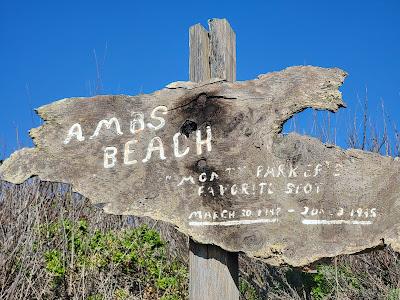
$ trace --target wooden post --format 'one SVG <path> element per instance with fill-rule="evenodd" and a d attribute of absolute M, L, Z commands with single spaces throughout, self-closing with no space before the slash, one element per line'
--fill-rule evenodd
<path fill-rule="evenodd" d="M 238 277 L 238 253 L 234 253 L 226 251 L 215 245 L 211 245 L 199 244 L 190 239 L 189 256 L 190 277 L 189 280 L 189 300 L 239 300 Z M 226 19 L 212 19 L 208 21 L 210 33 L 201 25 L 197 24 L 191 27 L 189 31 L 190 59 L 189 58 L 190 80 L 192 81 L 199 82 L 215 78 L 225 79 L 229 81 L 236 81 L 236 41 L 235 34 L 230 25 Z"/>

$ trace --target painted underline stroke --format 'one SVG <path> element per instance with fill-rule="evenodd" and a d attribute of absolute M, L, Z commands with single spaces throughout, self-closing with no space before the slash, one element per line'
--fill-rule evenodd
<path fill-rule="evenodd" d="M 243 225 L 247 225 L 265 223 L 277 223 L 279 219 L 275 218 L 269 219 L 244 220 L 217 221 L 190 221 L 188 226 L 228 226 Z M 343 225 L 341 224 L 350 225 L 370 225 L 374 223 L 372 221 L 352 220 L 323 220 L 307 219 L 303 219 L 301 224 L 308 225 Z"/>
<path fill-rule="evenodd" d="M 211 222 L 207 221 L 190 221 L 189 224 L 191 226 L 226 226 L 241 225 L 245 225 L 261 223 L 275 223 L 279 220 L 277 218 L 273 218 L 271 219 L 266 219 L 246 220 L 240 220 L 220 221 Z"/>
<path fill-rule="evenodd" d="M 370 225 L 374 222 L 370 221 L 350 220 L 319 220 L 307 219 L 303 219 L 302 222 L 302 224 L 309 225 L 339 225 L 343 224 L 350 225 Z"/>

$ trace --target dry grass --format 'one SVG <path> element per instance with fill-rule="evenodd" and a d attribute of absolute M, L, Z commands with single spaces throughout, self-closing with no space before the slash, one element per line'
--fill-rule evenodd
<path fill-rule="evenodd" d="M 34 178 L 18 186 L 2 182 L 0 188 L 0 299 L 89 299 L 93 300 L 110 299 L 178 299 L 187 297 L 187 281 L 185 265 L 166 255 L 161 240 L 150 230 L 144 230 L 128 235 L 123 233 L 130 232 L 147 221 L 132 217 L 125 217 L 106 214 L 94 207 L 84 198 L 71 192 L 69 185 L 44 182 Z M 173 248 L 185 248 L 185 246 L 173 244 Z M 136 245 L 133 250 L 130 245 Z M 175 257 L 180 252 L 174 252 Z M 175 243 L 180 239 L 174 238 Z"/>

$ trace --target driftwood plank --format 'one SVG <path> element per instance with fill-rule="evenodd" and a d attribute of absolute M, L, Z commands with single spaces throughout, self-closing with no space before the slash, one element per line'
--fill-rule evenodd
<path fill-rule="evenodd" d="M 108 213 L 146 216 L 172 223 L 180 230 L 202 243 L 217 245 L 232 252 L 241 251 L 275 265 L 285 263 L 297 266 L 305 265 L 320 258 L 355 252 L 379 245 L 383 241 L 399 251 L 400 181 L 400 162 L 392 158 L 355 150 L 343 150 L 306 136 L 280 134 L 283 123 L 295 114 L 309 107 L 336 111 L 345 105 L 338 90 L 347 74 L 340 69 L 302 66 L 262 75 L 258 79 L 240 82 L 213 81 L 202 83 L 178 82 L 151 94 L 132 96 L 119 95 L 64 99 L 39 108 L 38 113 L 45 121 L 44 125 L 31 131 L 36 147 L 16 152 L 0 166 L 0 178 L 18 184 L 35 174 L 44 180 L 71 183 L 74 189 L 102 207 Z"/>
<path fill-rule="evenodd" d="M 213 245 L 197 243 L 191 239 L 189 241 L 189 267 L 190 271 L 189 286 L 189 298 L 192 300 L 214 299 L 239 300 L 238 278 L 239 274 L 238 269 L 238 253 L 227 251 L 217 246 Z M 232 55 L 235 55 L 235 49 L 228 49 L 230 47 L 235 47 L 235 42 L 232 43 L 232 35 L 233 31 L 225 19 L 213 19 L 209 21 L 210 34 L 199 24 L 190 29 L 190 77 L 192 81 L 200 82 L 213 76 L 229 81 L 233 81 L 236 74 L 236 62 Z M 195 35 L 191 33 L 198 30 L 202 35 Z M 212 40 L 205 43 L 204 38 Z M 226 55 L 228 50 L 230 56 Z"/>

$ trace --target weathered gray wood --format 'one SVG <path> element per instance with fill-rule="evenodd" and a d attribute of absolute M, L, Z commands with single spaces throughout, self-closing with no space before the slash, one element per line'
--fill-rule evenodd
<path fill-rule="evenodd" d="M 146 216 L 172 223 L 182 232 L 205 244 L 214 244 L 232 252 L 240 251 L 275 265 L 286 263 L 295 266 L 306 265 L 321 258 L 356 252 L 379 245 L 383 242 L 400 251 L 400 163 L 398 159 L 356 150 L 344 150 L 309 137 L 295 134 L 280 135 L 283 123 L 297 113 L 307 108 L 335 111 L 344 106 L 339 89 L 346 75 L 341 69 L 299 66 L 263 75 L 254 80 L 236 82 L 216 81 L 200 83 L 178 82 L 153 93 L 134 96 L 102 96 L 64 99 L 39 108 L 38 113 L 45 122 L 41 127 L 30 130 L 36 147 L 18 150 L 0 166 L 0 178 L 15 183 L 20 183 L 37 174 L 42 180 L 70 183 L 73 189 L 103 208 L 107 213 Z M 107 130 L 103 120 L 118 120 L 119 128 L 114 121 Z M 178 135 L 178 157 L 174 152 L 174 136 Z M 139 112 L 143 112 L 146 126 L 141 128 Z M 111 155 L 107 147 L 115 147 L 116 156 Z M 206 127 L 211 133 L 207 143 Z"/>
<path fill-rule="evenodd" d="M 190 80 L 194 82 L 200 82 L 208 80 L 211 78 L 219 78 L 232 82 L 236 80 L 236 37 L 234 32 L 229 23 L 226 19 L 210 19 L 208 23 L 209 25 L 209 32 L 200 24 L 193 25 L 189 31 L 189 39 L 190 51 L 189 60 Z"/>
<path fill-rule="evenodd" d="M 272 264 L 305 265 L 320 258 L 355 252 L 378 245 L 383 240 L 399 250 L 400 163 L 391 158 L 353 150 L 346 150 L 323 144 L 315 139 L 294 134 L 283 137 L 280 133 L 284 121 L 308 107 L 335 111 L 344 105 L 338 89 L 347 74 L 341 70 L 302 66 L 260 76 L 254 80 L 235 82 L 216 81 L 207 83 L 179 82 L 148 95 L 128 96 L 103 96 L 65 99 L 39 108 L 38 113 L 45 121 L 44 125 L 30 131 L 37 147 L 16 152 L 0 166 L 0 178 L 17 184 L 36 174 L 43 180 L 70 183 L 75 191 L 89 198 L 92 202 L 103 206 L 107 213 L 147 216 L 175 224 L 179 230 L 206 244 L 214 244 L 232 252 L 242 251 L 253 257 L 262 258 Z M 156 111 L 155 117 L 164 119 L 166 124 L 157 130 L 139 126 L 139 112 L 143 112 L 146 124 L 161 125 L 160 120 L 150 117 L 156 107 L 166 107 L 166 111 Z M 180 158 L 174 154 L 173 137 L 180 131 L 189 137 L 179 136 L 179 154 L 188 148 L 189 152 Z M 208 125 L 212 133 L 210 147 L 196 143 L 198 135 L 205 141 Z M 304 224 L 313 220 L 339 220 L 350 221 L 334 225 L 322 224 Z M 157 140 L 162 141 L 164 154 L 161 158 L 161 150 L 154 150 L 150 159 L 146 160 L 150 144 L 161 147 Z M 368 209 L 368 217 L 349 216 L 351 211 L 359 208 Z M 108 147 L 116 147 L 115 163 L 109 159 Z M 118 131 L 115 121 L 107 130 L 103 120 L 118 120 Z M 314 192 L 305 194 L 304 189 L 305 184 L 312 184 Z M 313 210 L 322 208 L 326 214 L 311 214 Z M 357 224 L 352 221 L 369 221 L 369 225 Z M 286 194 L 289 183 L 296 185 Z M 306 215 L 302 214 L 304 207 L 310 208 Z M 270 183 L 273 194 L 269 194 L 267 188 Z M 225 210 L 233 213 L 229 220 Z M 210 181 L 213 172 L 219 176 Z M 318 176 L 309 176 L 317 170 Z M 220 194 L 220 184 L 225 190 Z M 124 154 L 129 157 L 124 163 Z M 202 153 L 197 153 L 197 145 Z"/>
<path fill-rule="evenodd" d="M 222 81 L 207 83 L 179 82 L 152 94 L 133 96 L 103 96 L 65 99 L 39 108 L 38 113 L 45 121 L 44 125 L 31 131 L 36 147 L 23 149 L 16 152 L 0 166 L 0 178 L 17 184 L 36 174 L 43 180 L 71 183 L 73 189 L 104 208 L 107 213 L 147 216 L 175 224 L 179 230 L 206 244 L 214 244 L 232 252 L 241 251 L 275 265 L 285 263 L 297 266 L 308 264 L 321 258 L 356 252 L 379 245 L 383 240 L 399 251 L 400 211 L 400 162 L 392 158 L 355 150 L 343 150 L 311 138 L 294 134 L 283 137 L 280 133 L 284 121 L 308 107 L 335 111 L 344 105 L 338 88 L 347 74 L 341 70 L 302 66 L 260 76 L 255 80 L 231 83 Z M 131 122 L 143 111 L 146 123 L 159 125 L 159 121 L 151 117 L 152 109 L 162 106 L 168 107 L 165 115 L 158 111 L 155 116 L 165 118 L 165 125 L 157 131 L 148 127 L 131 132 Z M 162 140 L 165 158 L 160 160 L 160 150 L 154 151 L 150 160 L 142 162 L 148 153 L 149 145 L 157 136 Z M 202 154 L 197 154 L 196 131 L 205 141 L 207 125 L 212 129 L 211 148 L 201 145 Z M 118 149 L 115 166 L 104 168 L 106 146 Z M 179 153 L 189 147 L 189 152 L 181 158 L 174 155 L 173 136 L 178 132 L 184 132 L 189 138 L 179 137 Z M 115 123 L 108 129 L 103 125 L 98 135 L 94 134 L 104 119 L 109 120 L 113 117 L 119 121 L 120 127 L 117 131 Z M 80 124 L 82 135 L 76 134 L 66 143 L 73 124 Z M 308 183 L 313 186 L 313 193 L 305 193 L 304 188 Z M 337 221 L 337 224 L 313 224 L 318 221 Z M 187 124 L 187 120 L 196 125 L 197 130 Z M 137 140 L 126 150 L 127 142 Z M 128 163 L 124 163 L 124 154 L 128 153 Z M 267 188 L 270 183 L 273 194 L 269 194 Z M 219 192 L 220 185 L 224 187 L 224 195 Z M 210 181 L 213 172 L 219 176 Z M 294 185 L 287 194 L 289 183 Z M 225 211 L 232 212 L 231 220 Z M 361 216 L 356 211 L 362 207 Z M 134 158 L 138 162 L 130 165 Z M 261 208 L 262 216 L 257 215 Z"/>
<path fill-rule="evenodd" d="M 222 299 L 233 300 L 239 300 L 238 277 L 238 253 L 227 251 L 217 246 L 197 243 L 190 238 L 189 245 L 189 266 L 190 270 L 189 285 L 189 296 L 191 300 L 218 300 Z M 233 31 L 230 27 L 226 20 L 222 20 L 214 19 L 209 21 L 210 27 L 210 35 L 199 23 L 190 28 L 190 81 L 199 82 L 212 78 L 210 67 L 212 68 L 214 77 L 218 77 L 229 81 L 233 81 L 235 77 L 236 63 L 235 57 L 231 57 L 236 53 L 236 49 L 227 49 L 230 47 L 236 47 L 234 43 L 228 43 L 226 33 L 227 31 L 234 35 Z M 212 41 L 208 42 L 210 37 L 212 37 Z M 231 56 L 226 55 L 228 52 Z M 210 46 L 212 50 L 210 53 Z"/>
<path fill-rule="evenodd" d="M 200 24 L 197 24 L 190 27 L 189 32 L 189 75 L 190 81 L 196 82 L 200 82 L 205 81 L 210 79 L 211 72 L 210 71 L 210 49 L 209 38 L 207 30 Z"/>
<path fill-rule="evenodd" d="M 233 253 L 222 250 L 220 247 L 213 245 L 202 245 L 192 242 L 190 246 L 189 262 L 190 266 L 189 294 L 191 300 L 217 300 L 224 299 L 228 300 L 235 299 L 239 299 L 238 282 L 238 264 L 237 253 Z"/>
<path fill-rule="evenodd" d="M 225 79 L 232 82 L 236 80 L 236 37 L 234 32 L 229 23 L 226 19 L 209 19 L 210 37 L 210 66 L 211 78 L 218 78 Z"/>

